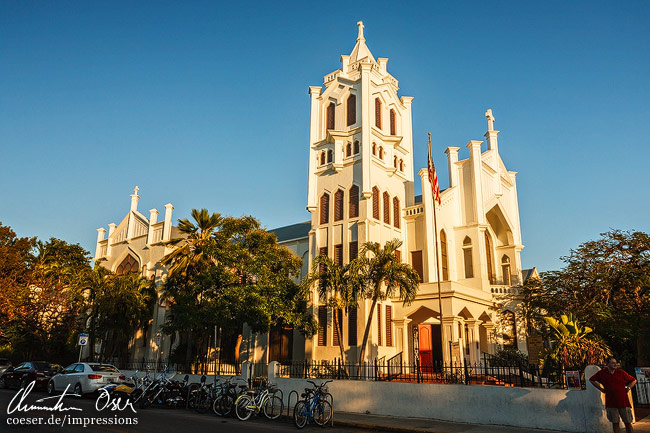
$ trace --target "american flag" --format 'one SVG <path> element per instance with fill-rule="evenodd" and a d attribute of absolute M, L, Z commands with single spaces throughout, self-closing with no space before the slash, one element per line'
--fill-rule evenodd
<path fill-rule="evenodd" d="M 429 132 L 428 151 L 428 174 L 429 180 L 431 184 L 434 200 L 438 202 L 439 206 L 441 203 L 440 194 L 437 175 L 435 169 L 431 151 L 431 135 Z"/>

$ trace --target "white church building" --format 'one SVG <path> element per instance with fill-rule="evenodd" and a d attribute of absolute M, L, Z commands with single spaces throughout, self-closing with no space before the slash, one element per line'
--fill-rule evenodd
<path fill-rule="evenodd" d="M 522 270 L 520 254 L 522 245 L 515 172 L 508 170 L 501 159 L 492 110 L 487 109 L 485 141 L 468 141 L 469 159 L 458 160 L 460 147 L 446 148 L 450 186 L 441 192 L 441 205 L 437 205 L 438 244 L 433 221 L 434 203 L 427 169 L 414 166 L 411 106 L 414 97 L 398 95 L 398 80 L 388 72 L 388 58 L 375 58 L 366 44 L 363 24 L 359 21 L 357 42 L 350 54 L 341 56 L 341 68 L 325 75 L 323 85 L 308 87 L 311 101 L 307 208 L 311 220 L 273 230 L 281 243 L 303 259 L 303 276 L 310 270 L 313 259 L 323 253 L 342 265 L 355 258 L 365 242 L 385 243 L 395 237 L 403 242 L 398 256 L 417 270 L 421 280 L 416 300 L 406 307 L 397 299 L 377 303 L 366 353 L 367 361 L 401 354 L 404 362 L 443 360 L 447 362 L 478 362 L 483 353 L 494 353 L 498 347 L 510 346 L 527 353 L 526 330 L 517 328 L 516 307 L 501 312 L 494 307 L 500 295 L 512 292 L 537 270 Z M 126 265 L 135 267 L 160 282 L 166 273 L 157 262 L 171 251 L 165 244 L 178 230 L 172 226 L 172 204 L 166 205 L 164 222 L 157 222 L 158 211 L 151 209 L 148 219 L 137 211 L 137 189 L 132 196 L 131 209 L 120 225 L 109 225 L 109 232 L 99 229 L 95 259 L 111 270 L 122 272 Z M 245 332 L 240 359 L 261 362 L 308 359 L 327 360 L 340 356 L 332 315 L 313 292 L 312 307 L 321 330 L 311 339 L 289 328 L 277 327 L 266 336 Z M 371 301 L 361 301 L 357 310 L 339 313 L 346 359 L 356 361 Z M 164 357 L 170 350 L 159 329 L 165 318 L 165 303 L 159 303 L 150 330 L 138 336 L 130 355 L 135 359 Z M 416 175 L 424 195 L 415 196 Z M 441 267 L 437 272 L 436 253 Z M 442 297 L 439 303 L 438 280 Z"/>

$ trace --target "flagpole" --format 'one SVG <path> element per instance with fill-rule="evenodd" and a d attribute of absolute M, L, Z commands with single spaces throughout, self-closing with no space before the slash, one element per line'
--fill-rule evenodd
<path fill-rule="evenodd" d="M 443 365 L 444 363 L 444 351 L 445 345 L 444 338 L 443 315 L 441 295 L 441 279 L 439 258 L 438 235 L 437 223 L 436 198 L 432 189 L 433 212 L 434 226 L 434 231 L 436 263 L 437 284 L 439 307 L 439 317 L 441 329 L 441 347 L 443 355 Z M 433 160 L 431 152 L 431 134 L 429 131 L 428 136 L 428 141 L 429 157 L 433 165 Z M 450 361 L 451 363 L 451 353 L 449 353 Z"/>

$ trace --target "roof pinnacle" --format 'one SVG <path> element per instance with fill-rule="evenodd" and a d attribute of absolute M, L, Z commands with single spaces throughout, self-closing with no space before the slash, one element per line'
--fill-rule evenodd
<path fill-rule="evenodd" d="M 364 27 L 363 22 L 364 21 L 359 21 L 357 22 L 358 28 L 358 36 L 357 41 L 365 41 L 365 38 L 363 32 Z"/>

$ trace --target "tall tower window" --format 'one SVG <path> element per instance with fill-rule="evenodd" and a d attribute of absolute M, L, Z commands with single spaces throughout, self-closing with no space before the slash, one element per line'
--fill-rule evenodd
<path fill-rule="evenodd" d="M 384 151 L 382 146 L 380 146 L 379 149 L 379 158 L 383 160 L 384 158 Z"/>
<path fill-rule="evenodd" d="M 348 142 L 346 146 L 346 157 L 350 157 L 352 154 L 352 144 Z"/>
<path fill-rule="evenodd" d="M 392 108 L 390 111 L 390 135 L 396 135 L 396 115 L 394 110 Z"/>
<path fill-rule="evenodd" d="M 354 143 L 354 153 L 355 155 L 359 153 L 360 149 L 359 141 L 357 139 Z"/>
<path fill-rule="evenodd" d="M 510 260 L 508 256 L 504 255 L 501 260 L 503 277 L 503 283 L 507 285 L 511 285 L 511 273 Z"/>
<path fill-rule="evenodd" d="M 379 190 L 377 187 L 373 187 L 372 192 L 373 217 L 374 218 L 378 220 L 380 218 L 379 213 Z"/>
<path fill-rule="evenodd" d="M 400 159 L 399 164 L 399 169 L 402 173 L 404 170 L 404 163 L 402 159 Z"/>
<path fill-rule="evenodd" d="M 325 193 L 321 196 L 320 205 L 320 223 L 323 224 L 327 224 L 329 221 L 329 204 L 330 198 L 329 194 Z"/>
<path fill-rule="evenodd" d="M 351 241 L 349 244 L 349 260 L 351 261 L 357 258 L 358 256 L 358 241 Z"/>
<path fill-rule="evenodd" d="M 465 278 L 473 278 L 473 274 L 472 251 L 472 242 L 470 237 L 466 236 L 463 242 L 463 251 L 465 274 Z"/>
<path fill-rule="evenodd" d="M 397 168 L 398 166 L 398 160 L 397 156 L 394 156 L 394 158 L 393 162 L 394 168 Z"/>
<path fill-rule="evenodd" d="M 356 185 L 352 185 L 349 192 L 349 218 L 355 218 L 359 216 L 359 187 Z"/>
<path fill-rule="evenodd" d="M 335 104 L 336 103 L 332 102 L 328 105 L 327 110 L 327 122 L 326 122 L 328 131 L 329 130 L 331 130 L 335 128 Z"/>
<path fill-rule="evenodd" d="M 394 197 L 393 200 L 393 221 L 394 225 L 396 228 L 400 228 L 400 219 L 401 221 L 400 214 L 400 202 L 398 197 Z"/>
<path fill-rule="evenodd" d="M 490 283 L 493 284 L 495 283 L 495 278 L 493 268 L 492 252 L 491 239 L 489 234 L 487 230 L 484 232 L 485 240 L 486 256 L 487 268 L 488 278 Z"/>
<path fill-rule="evenodd" d="M 321 304 L 318 308 L 318 326 L 319 324 L 318 333 L 318 346 L 327 346 L 327 307 Z"/>
<path fill-rule="evenodd" d="M 356 123 L 356 96 L 352 94 L 348 97 L 347 102 L 347 126 L 350 126 Z"/>
<path fill-rule="evenodd" d="M 377 154 L 377 147 L 376 143 L 373 143 L 372 148 L 372 154 L 376 156 Z"/>
<path fill-rule="evenodd" d="M 343 203 L 344 195 L 343 191 L 340 189 L 336 191 L 335 196 L 334 219 L 334 221 L 339 221 L 343 219 Z"/>
<path fill-rule="evenodd" d="M 325 151 L 322 151 L 320 155 L 320 165 L 324 165 L 326 161 L 326 156 Z"/>
<path fill-rule="evenodd" d="M 390 197 L 388 193 L 384 191 L 383 196 L 383 203 L 384 213 L 383 217 L 384 219 L 384 223 L 389 224 L 390 224 Z"/>
<path fill-rule="evenodd" d="M 446 232 L 443 230 L 441 230 L 440 235 L 440 241 L 442 274 L 443 281 L 448 281 L 449 279 L 448 261 L 447 242 Z"/>
<path fill-rule="evenodd" d="M 333 153 L 331 149 L 327 151 L 327 163 L 331 163 L 332 161 Z"/>
<path fill-rule="evenodd" d="M 382 104 L 379 98 L 375 98 L 375 126 L 380 129 L 382 128 L 382 118 L 381 113 L 382 115 Z"/>

